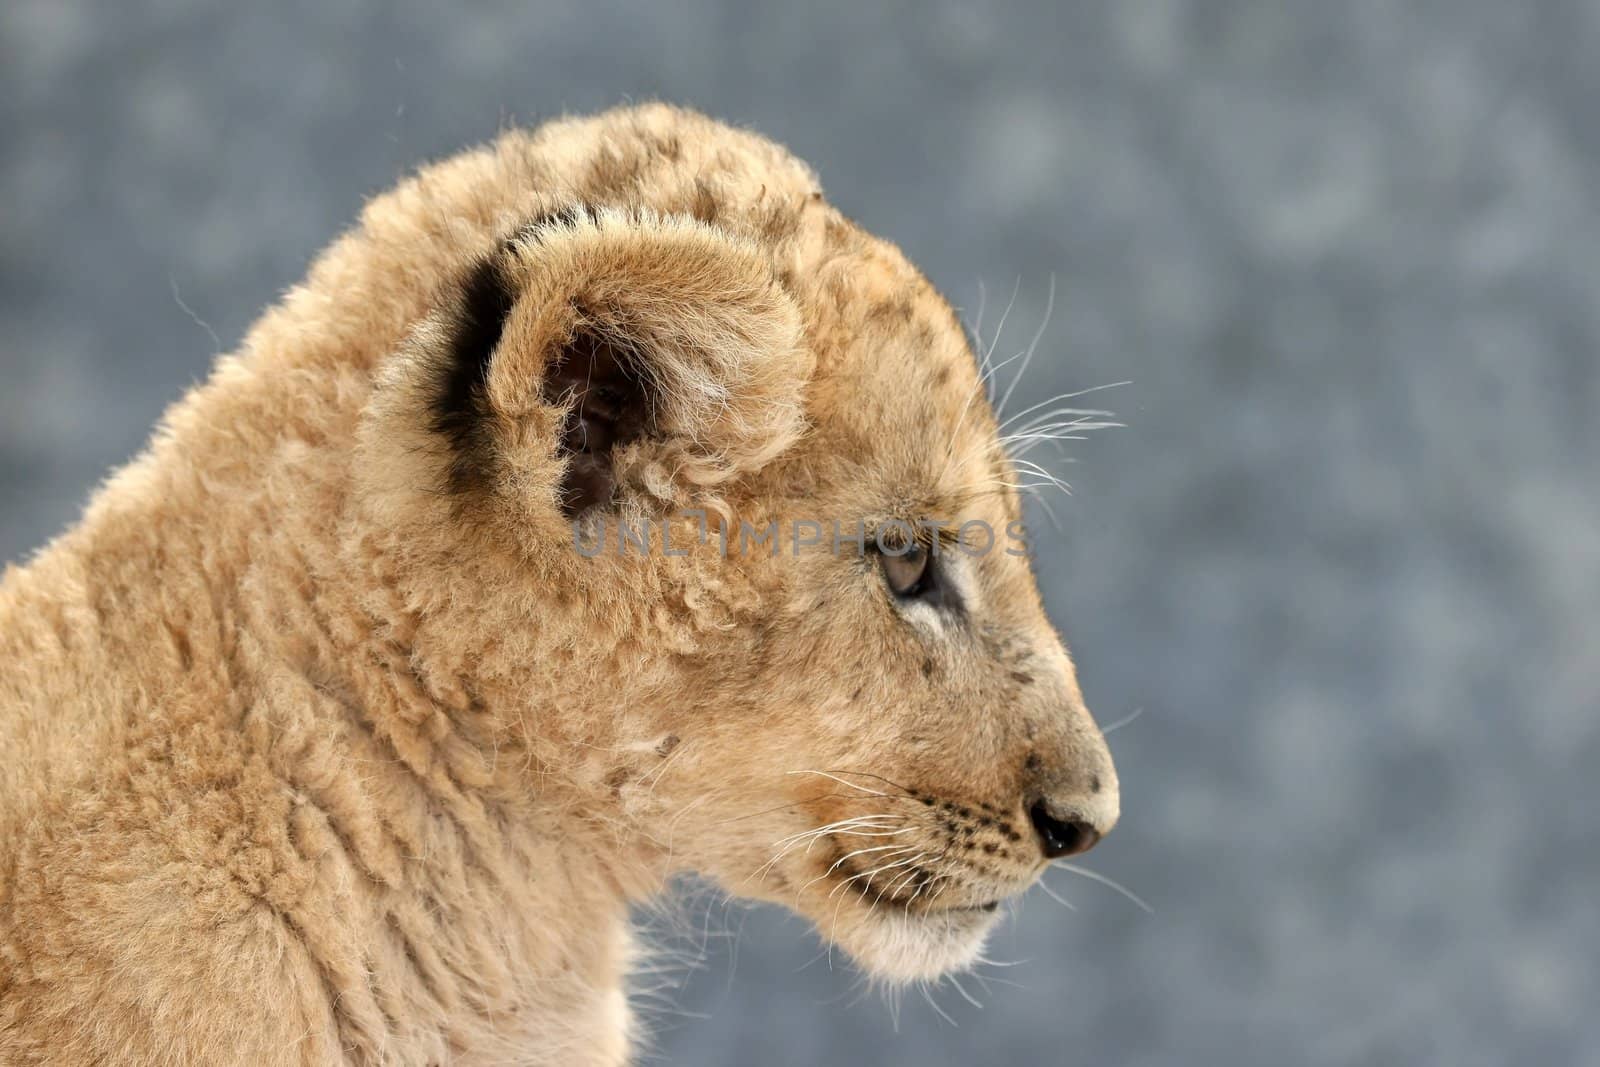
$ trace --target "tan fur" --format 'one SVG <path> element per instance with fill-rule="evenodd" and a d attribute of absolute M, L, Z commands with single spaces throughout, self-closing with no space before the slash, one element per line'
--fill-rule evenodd
<path fill-rule="evenodd" d="M 971 617 L 960 626 L 896 607 L 869 557 L 819 549 L 722 553 L 677 521 L 687 555 L 579 554 L 559 506 L 561 405 L 540 397 L 551 353 L 584 328 L 627 348 L 649 374 L 655 432 L 616 452 L 618 515 L 658 521 L 684 506 L 709 508 L 713 530 L 794 518 L 981 518 L 1000 531 L 1021 515 L 977 366 L 955 314 L 894 247 L 863 232 L 823 201 L 812 172 L 771 142 L 658 104 L 521 131 L 425 170 L 368 205 L 361 220 L 165 420 L 147 452 L 107 481 L 79 523 L 0 584 L 0 1063 L 625 1063 L 635 1037 L 622 987 L 631 962 L 626 910 L 678 872 L 697 872 L 736 894 L 794 907 L 877 977 L 926 978 L 972 962 L 992 918 L 971 906 L 1023 891 L 1044 865 L 1024 808 L 1032 789 L 1106 831 L 1118 816 L 1116 775 L 1022 557 L 1001 552 L 953 560 Z M 488 375 L 478 484 L 450 491 L 452 451 L 429 421 L 427 399 L 458 317 L 462 274 L 532 220 L 577 203 L 590 209 L 509 245 L 505 267 L 518 293 Z M 917 850 L 904 907 L 844 855 L 887 842 Z M 858 815 L 871 817 L 829 834 L 793 836 Z"/>

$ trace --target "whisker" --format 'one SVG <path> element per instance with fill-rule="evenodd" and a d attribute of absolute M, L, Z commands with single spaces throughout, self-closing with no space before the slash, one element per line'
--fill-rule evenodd
<path fill-rule="evenodd" d="M 863 820 L 883 818 L 890 820 L 891 816 L 863 816 L 837 821 L 781 839 L 773 844 L 778 850 L 770 859 L 754 872 L 752 876 L 762 876 L 796 847 L 805 843 L 807 854 L 822 837 L 834 834 L 853 836 L 882 837 L 893 836 L 909 831 L 910 826 L 891 831 L 880 828 L 881 824 Z"/>
<path fill-rule="evenodd" d="M 850 788 L 857 789 L 874 796 L 885 797 L 890 795 L 877 791 L 870 790 L 863 786 L 846 780 L 833 773 L 817 770 L 800 770 L 787 772 L 790 775 L 812 774 L 828 778 Z"/>
<path fill-rule="evenodd" d="M 1119 893 L 1148 914 L 1154 914 L 1154 908 L 1126 887 L 1108 877 L 1086 868 L 1061 861 L 1055 861 L 1055 866 L 1099 883 Z"/>
<path fill-rule="evenodd" d="M 981 277 L 978 281 L 979 300 L 975 323 L 972 330 L 975 347 L 981 349 L 982 345 L 981 334 L 987 299 L 986 287 Z"/>
<path fill-rule="evenodd" d="M 1013 960 L 1007 961 L 996 960 L 986 956 L 981 956 L 977 958 L 976 962 L 981 965 L 1002 968 L 1006 968 L 1026 965 L 1032 961 L 1029 959 Z M 990 976 L 992 981 L 994 976 Z"/>
<path fill-rule="evenodd" d="M 775 847 L 786 843 L 824 834 L 841 829 L 860 826 L 871 827 L 893 822 L 898 820 L 903 821 L 900 817 L 886 814 L 867 814 L 834 821 L 821 826 L 797 832 L 779 839 L 773 843 Z"/>
<path fill-rule="evenodd" d="M 1070 419 L 1059 418 L 1062 413 L 1053 412 L 1036 422 L 1032 422 L 997 438 L 996 445 L 1001 451 L 1011 455 L 1021 454 L 1044 443 L 1086 440 L 1089 434 L 1103 429 L 1124 428 L 1126 424 L 1109 418 L 1092 417 L 1086 413 Z"/>
<path fill-rule="evenodd" d="M 984 1009 L 984 1004 L 977 1000 L 966 991 L 955 975 L 949 975 L 949 980 L 952 985 L 963 998 L 969 1003 L 980 1010 Z"/>
<path fill-rule="evenodd" d="M 835 832 L 849 832 L 851 828 L 847 826 L 839 826 L 832 823 L 827 826 L 805 831 L 800 834 L 774 841 L 771 847 L 781 850 L 779 854 L 799 845 L 813 843 L 818 839 Z M 858 834 L 852 832 L 851 836 L 866 836 L 865 830 Z"/>
<path fill-rule="evenodd" d="M 721 826 L 736 822 L 740 822 L 811 803 L 817 800 L 839 798 L 857 800 L 864 799 L 853 794 L 846 794 L 831 792 L 775 806 L 758 811 L 718 821 L 709 825 Z"/>
<path fill-rule="evenodd" d="M 861 849 L 842 857 L 820 875 L 813 878 L 797 889 L 795 895 L 797 900 L 812 885 L 827 878 L 841 865 L 854 856 L 869 852 L 882 851 L 886 849 L 892 849 L 889 855 L 895 855 L 907 852 L 914 851 L 916 846 L 880 846 L 872 849 Z"/>
<path fill-rule="evenodd" d="M 1101 733 L 1103 736 L 1130 724 L 1142 715 L 1144 709 L 1142 706 L 1136 708 L 1127 715 L 1109 725 L 1102 728 Z"/>
<path fill-rule="evenodd" d="M 972 406 L 972 402 L 983 388 L 985 379 L 981 373 L 969 394 L 956 423 L 950 434 L 950 442 L 945 460 L 937 480 L 942 481 L 948 470 L 954 451 L 958 435 Z M 996 334 L 980 362 L 980 368 L 988 362 L 1003 333 L 1004 326 L 1020 288 L 1020 275 L 1014 286 L 1012 295 L 998 325 Z"/>
<path fill-rule="evenodd" d="M 826 877 L 854 856 L 872 852 L 892 850 L 892 854 L 913 851 L 916 846 L 885 845 L 856 850 L 843 856 L 828 868 L 822 877 Z"/>
<path fill-rule="evenodd" d="M 1044 480 L 1033 484 L 1042 485 L 1050 485 L 1071 496 L 1071 487 L 1067 482 L 1051 474 L 1037 464 L 1030 461 L 1013 457 L 1012 462 L 1025 474 L 1031 474 Z"/>
<path fill-rule="evenodd" d="M 923 997 L 938 1015 L 953 1027 L 958 1027 L 957 1021 L 941 1008 L 935 1001 L 932 996 L 926 983 L 920 983 L 920 990 Z"/>
<path fill-rule="evenodd" d="M 1012 394 L 1025 375 L 1034 354 L 1051 320 L 1056 294 L 1056 279 L 1053 271 L 1050 276 L 1047 300 L 1043 318 L 1026 351 L 1026 355 L 1021 366 L 1015 374 L 1009 386 L 1000 400 L 995 406 L 996 410 L 1003 410 L 1008 402 Z"/>
<path fill-rule="evenodd" d="M 1084 426 L 1114 420 L 1114 413 L 1109 410 L 1062 405 L 1033 415 L 1020 425 L 1013 427 L 1017 420 L 1028 414 L 1026 410 L 1007 420 L 1004 432 L 999 435 L 1002 440 L 1013 437 L 1018 434 L 1040 429 L 1053 425 L 1068 427 Z M 1070 399 L 1073 394 L 1063 394 L 1064 398 Z"/>
<path fill-rule="evenodd" d="M 1011 426 L 1018 420 L 1050 404 L 1072 399 L 1109 389 L 1116 388 L 1132 384 L 1129 379 L 1060 393 L 1029 406 L 1016 413 L 1005 418 L 999 425 L 1002 431 Z"/>
<path fill-rule="evenodd" d="M 794 849 L 804 844 L 806 853 L 824 836 L 835 834 L 854 836 L 881 837 L 893 836 L 910 831 L 910 826 L 894 830 L 884 829 L 884 824 L 875 820 L 890 820 L 889 825 L 894 825 L 897 817 L 886 815 L 868 815 L 839 820 L 774 841 L 775 854 L 753 871 L 744 881 L 761 878 Z"/>
<path fill-rule="evenodd" d="M 1014 282 L 1013 291 L 998 323 L 995 335 L 992 339 L 984 355 L 984 361 L 990 360 L 1003 334 L 1004 327 L 1014 304 L 1020 288 L 1021 277 L 1019 274 Z"/>
<path fill-rule="evenodd" d="M 914 880 L 922 873 L 921 869 L 913 866 L 911 870 L 905 873 L 904 877 L 885 886 L 874 900 L 875 904 L 886 895 L 892 900 L 897 899 L 900 890 Z"/>
<path fill-rule="evenodd" d="M 983 975 L 974 971 L 971 976 L 981 984 L 986 992 L 992 994 L 991 983 L 1001 985 L 1020 990 L 1029 988 L 1023 983 L 991 975 Z"/>
<path fill-rule="evenodd" d="M 1060 424 L 1060 426 L 1019 433 L 1002 439 L 1002 445 L 1008 448 L 1013 456 L 1023 454 L 1042 443 L 1051 442 L 1078 441 L 1087 439 L 1085 433 L 1061 433 L 1049 432 L 1054 429 L 1084 429 L 1091 424 Z M 1104 426 L 1119 425 L 1104 422 Z M 1009 449 L 1014 444 L 1020 445 L 1015 449 Z"/>
<path fill-rule="evenodd" d="M 857 874 L 842 882 L 831 891 L 829 897 L 833 896 L 849 886 L 860 878 L 866 878 L 862 892 L 870 890 L 871 879 L 884 871 L 914 863 L 924 857 L 926 853 L 919 853 L 915 856 L 883 864 L 868 871 Z"/>
<path fill-rule="evenodd" d="M 1048 896 L 1063 906 L 1070 911 L 1076 912 L 1077 908 L 1067 899 L 1056 892 L 1046 883 L 1041 879 L 1037 884 L 1040 889 Z"/>
<path fill-rule="evenodd" d="M 878 774 L 852 769 L 838 769 L 831 773 L 853 775 L 870 778 L 900 790 L 909 797 L 913 791 L 906 786 Z M 890 794 L 877 794 L 884 797 Z M 809 772 L 813 773 L 828 773 L 830 772 Z"/>

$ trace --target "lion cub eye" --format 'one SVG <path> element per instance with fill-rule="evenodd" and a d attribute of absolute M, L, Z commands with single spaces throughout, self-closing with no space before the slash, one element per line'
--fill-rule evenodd
<path fill-rule="evenodd" d="M 889 588 L 898 597 L 907 599 L 921 596 L 929 586 L 929 551 L 920 543 L 913 543 L 897 555 L 886 551 L 879 553 L 880 565 Z"/>

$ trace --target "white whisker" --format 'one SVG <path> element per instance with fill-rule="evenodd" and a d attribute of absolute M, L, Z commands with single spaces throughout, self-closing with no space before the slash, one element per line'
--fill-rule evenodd
<path fill-rule="evenodd" d="M 950 975 L 949 980 L 952 985 L 962 997 L 975 1007 L 981 1010 L 984 1008 L 984 1004 L 969 994 L 961 984 L 956 975 Z"/>
<path fill-rule="evenodd" d="M 920 990 L 923 997 L 938 1015 L 953 1027 L 958 1027 L 957 1021 L 941 1008 L 935 1001 L 930 991 L 929 986 L 925 983 L 920 983 Z"/>
<path fill-rule="evenodd" d="M 1051 404 L 1076 398 L 1098 392 L 1131 384 L 1131 381 L 1125 380 L 1061 393 L 1038 402 L 1007 417 L 999 426 L 1003 430 L 1013 425 L 1018 420 Z M 1108 412 L 1094 412 L 1094 414 L 1111 414 Z"/>
<path fill-rule="evenodd" d="M 1004 410 L 1012 394 L 1025 375 L 1034 354 L 1051 320 L 1056 294 L 1056 280 L 1053 271 L 1050 276 L 1046 307 L 1043 318 L 1028 347 L 1022 365 L 1015 374 L 1008 388 L 995 406 L 996 410 Z"/>
<path fill-rule="evenodd" d="M 1015 301 L 1020 285 L 1020 275 L 1014 287 L 1012 295 L 998 325 L 996 334 L 989 347 L 980 361 L 980 374 L 963 407 L 956 424 L 950 433 L 950 441 L 944 463 L 938 480 L 942 480 L 948 471 L 959 433 L 971 408 L 973 400 L 983 388 L 985 380 L 981 368 L 987 363 L 1000 339 L 1006 320 Z"/>
<path fill-rule="evenodd" d="M 1106 726 L 1101 729 L 1102 736 L 1106 735 L 1112 732 L 1130 724 L 1141 716 L 1144 710 L 1144 707 L 1137 707 L 1127 715 Z"/>
<path fill-rule="evenodd" d="M 987 956 L 979 956 L 976 961 L 978 965 L 995 967 L 1000 968 L 1007 968 L 1025 965 L 1032 961 L 1027 959 L 1003 961 L 994 959 Z M 990 976 L 992 981 L 994 976 Z"/>
<path fill-rule="evenodd" d="M 1054 866 L 1069 871 L 1106 886 L 1122 895 L 1148 914 L 1154 914 L 1154 908 L 1137 895 L 1119 883 L 1099 873 L 1083 867 L 1060 861 L 1055 861 Z"/>
<path fill-rule="evenodd" d="M 848 787 L 857 789 L 872 796 L 885 797 L 892 795 L 882 792 L 869 789 L 856 783 L 850 782 L 834 774 L 818 770 L 801 770 L 786 772 L 791 775 L 811 774 L 825 777 Z"/>
<path fill-rule="evenodd" d="M 859 879 L 865 878 L 863 894 L 870 889 L 870 884 L 873 877 L 882 872 L 915 863 L 926 856 L 924 852 L 917 855 L 883 864 L 868 871 L 859 873 L 842 882 L 829 893 L 830 897 L 838 893 Z"/>
<path fill-rule="evenodd" d="M 1042 891 L 1048 896 L 1069 910 L 1074 912 L 1078 909 L 1070 901 L 1056 892 L 1046 883 L 1041 879 L 1037 884 Z"/>

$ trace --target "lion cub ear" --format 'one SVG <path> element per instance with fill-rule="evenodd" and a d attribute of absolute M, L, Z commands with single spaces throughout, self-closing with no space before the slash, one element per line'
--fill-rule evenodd
<path fill-rule="evenodd" d="M 610 505 L 623 492 L 642 493 L 666 502 L 684 504 L 696 491 L 758 468 L 785 449 L 803 429 L 802 393 L 813 368 L 795 303 L 774 277 L 770 261 L 748 242 L 696 221 L 571 208 L 531 224 L 469 270 L 435 332 L 429 421 L 448 458 L 444 487 L 451 493 L 541 498 L 568 517 Z"/>

